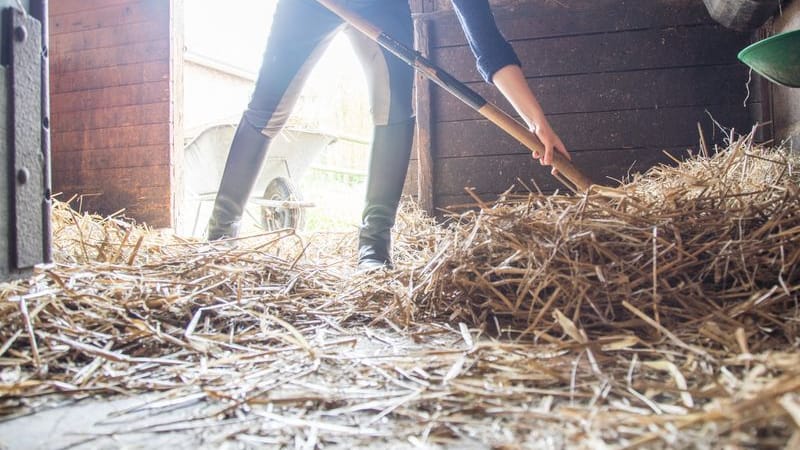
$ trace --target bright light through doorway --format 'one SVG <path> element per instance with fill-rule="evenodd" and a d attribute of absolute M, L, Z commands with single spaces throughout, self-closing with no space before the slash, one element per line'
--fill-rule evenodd
<path fill-rule="evenodd" d="M 180 234 L 202 236 L 208 219 L 228 150 L 226 141 L 249 99 L 271 26 L 276 0 L 192 0 L 184 3 L 185 54 L 184 63 L 184 125 L 187 148 L 184 177 L 186 185 L 179 229 Z M 355 229 L 359 222 L 365 183 L 371 125 L 364 74 L 347 38 L 340 34 L 334 41 L 309 78 L 289 121 L 284 142 L 272 146 L 267 163 L 252 195 L 262 196 L 270 179 L 279 176 L 290 179 L 302 200 L 316 206 L 304 209 L 304 229 L 312 231 L 347 231 Z M 264 209 L 252 202 L 248 206 L 249 218 L 246 232 L 257 233 L 261 231 Z M 310 161 L 296 156 L 316 155 Z"/>

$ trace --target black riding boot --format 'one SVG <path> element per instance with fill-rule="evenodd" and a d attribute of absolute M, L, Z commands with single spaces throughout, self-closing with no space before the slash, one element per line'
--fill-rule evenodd
<path fill-rule="evenodd" d="M 402 194 L 412 146 L 414 130 L 414 119 L 405 122 L 375 127 L 368 174 L 366 199 L 359 236 L 359 250 L 358 267 L 362 270 L 370 270 L 384 267 L 391 268 L 391 229 L 394 224 L 400 198 Z"/>
<path fill-rule="evenodd" d="M 246 119 L 242 117 L 233 139 L 212 213 L 208 226 L 208 240 L 216 240 L 228 237 L 238 237 L 243 212 L 251 191 L 259 174 L 266 156 L 268 146 L 270 139 L 249 123 Z"/>

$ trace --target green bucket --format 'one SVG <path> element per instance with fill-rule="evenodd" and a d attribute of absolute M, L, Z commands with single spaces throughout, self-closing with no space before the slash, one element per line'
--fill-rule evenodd
<path fill-rule="evenodd" d="M 758 73 L 773 82 L 790 87 L 800 87 L 800 30 L 796 30 L 779 34 L 750 45 L 739 53 L 738 58 Z"/>

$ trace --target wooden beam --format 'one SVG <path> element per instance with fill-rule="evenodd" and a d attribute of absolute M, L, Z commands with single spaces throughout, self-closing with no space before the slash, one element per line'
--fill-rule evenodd
<path fill-rule="evenodd" d="M 176 228 L 180 222 L 180 214 L 189 212 L 182 211 L 184 186 L 184 103 L 184 0 L 170 0 L 170 56 L 171 60 L 170 75 L 170 100 L 172 104 L 170 119 L 170 173 L 170 225 Z"/>
<path fill-rule="evenodd" d="M 432 215 L 434 211 L 434 192 L 433 187 L 434 161 L 431 144 L 431 129 L 433 123 L 431 113 L 431 82 L 424 76 L 417 72 L 415 76 L 416 86 L 415 106 L 416 112 L 416 133 L 415 140 L 417 152 L 417 177 L 418 201 L 421 208 L 427 213 Z M 423 20 L 415 20 L 415 47 L 422 55 L 427 57 L 429 52 L 429 24 Z"/>

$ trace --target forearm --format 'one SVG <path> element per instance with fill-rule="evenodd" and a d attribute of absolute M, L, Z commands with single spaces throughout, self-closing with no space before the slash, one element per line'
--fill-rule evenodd
<path fill-rule="evenodd" d="M 569 159 L 570 156 L 563 143 L 550 125 L 539 102 L 528 84 L 520 67 L 516 65 L 507 65 L 496 72 L 492 78 L 493 83 L 501 92 L 541 141 L 545 149 L 544 155 L 533 155 L 537 157 L 542 156 L 541 162 L 548 165 L 552 165 L 554 149 Z"/>
<path fill-rule="evenodd" d="M 527 83 L 521 68 L 519 59 L 511 46 L 498 30 L 488 0 L 452 0 L 470 46 L 476 58 L 478 70 L 485 80 L 495 85 L 506 98 L 540 140 L 545 150 L 543 156 L 534 152 L 534 157 L 541 157 L 540 162 L 548 165 L 552 164 L 554 150 L 569 158 L 569 154 L 561 140 L 549 124 L 541 106 Z"/>
<path fill-rule="evenodd" d="M 495 85 L 532 130 L 535 130 L 548 124 L 544 112 L 535 95 L 529 87 L 522 71 L 520 67 L 516 65 L 508 65 L 497 71 L 494 75 L 492 79 L 493 84 Z"/>

